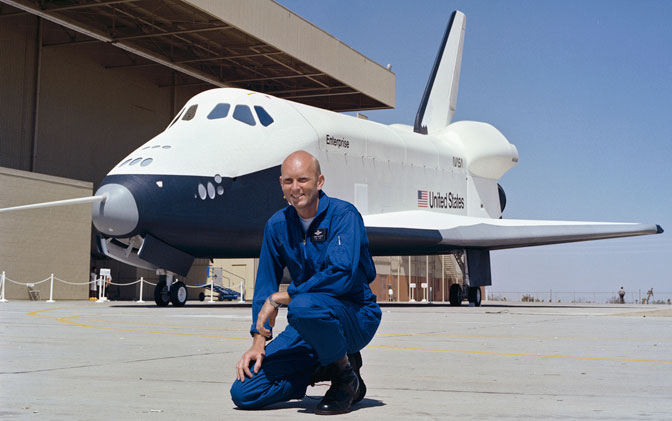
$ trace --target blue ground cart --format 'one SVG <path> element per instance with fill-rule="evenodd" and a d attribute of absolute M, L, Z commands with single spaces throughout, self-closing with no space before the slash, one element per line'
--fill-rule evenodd
<path fill-rule="evenodd" d="M 238 300 L 240 297 L 240 293 L 233 290 L 229 288 L 221 287 L 223 286 L 214 285 L 212 288 L 213 292 L 218 294 L 218 301 L 231 300 Z M 202 284 L 196 286 L 204 288 L 207 292 L 211 290 L 211 284 L 207 283 Z M 199 300 L 204 301 L 206 296 L 206 292 L 200 292 L 199 295 Z"/>
<path fill-rule="evenodd" d="M 224 270 L 222 268 L 208 267 L 206 271 L 206 276 L 205 283 L 195 286 L 204 288 L 205 290 L 199 294 L 199 300 L 204 301 L 208 292 L 212 291 L 214 300 L 216 294 L 218 301 L 230 300 L 237 300 L 241 298 L 241 293 L 223 286 L 223 282 L 224 278 L 223 274 Z"/>

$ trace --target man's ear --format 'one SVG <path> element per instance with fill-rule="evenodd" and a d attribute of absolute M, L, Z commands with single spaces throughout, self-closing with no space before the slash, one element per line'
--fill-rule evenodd
<path fill-rule="evenodd" d="M 321 190 L 324 184 L 325 180 L 325 179 L 323 175 L 324 174 L 320 174 L 318 178 L 318 190 Z"/>

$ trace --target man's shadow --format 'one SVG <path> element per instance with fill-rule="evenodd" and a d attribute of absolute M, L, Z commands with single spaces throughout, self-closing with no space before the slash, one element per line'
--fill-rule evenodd
<path fill-rule="evenodd" d="M 265 410 L 299 408 L 298 413 L 314 413 L 315 408 L 322 398 L 322 396 L 311 396 L 307 395 L 301 400 L 296 400 L 273 404 L 263 408 Z M 351 407 L 351 412 L 366 408 L 382 406 L 386 405 L 383 401 L 367 398 L 364 399 Z"/>

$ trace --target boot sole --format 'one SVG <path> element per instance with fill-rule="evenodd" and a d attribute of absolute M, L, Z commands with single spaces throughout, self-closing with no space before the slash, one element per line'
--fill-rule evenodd
<path fill-rule="evenodd" d="M 346 409 L 348 410 L 334 411 L 329 411 L 315 410 L 315 414 L 320 415 L 338 415 L 347 413 L 351 412 L 351 408 Z"/>

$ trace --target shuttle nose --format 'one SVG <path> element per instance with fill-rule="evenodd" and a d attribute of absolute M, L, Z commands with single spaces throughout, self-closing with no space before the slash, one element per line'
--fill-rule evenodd
<path fill-rule="evenodd" d="M 124 185 L 112 183 L 103 185 L 97 190 L 96 195 L 106 195 L 107 199 L 103 202 L 95 203 L 92 207 L 92 218 L 95 228 L 103 234 L 110 236 L 120 236 L 131 233 L 137 226 L 139 219 L 139 215 L 137 205 L 133 195 Z"/>

